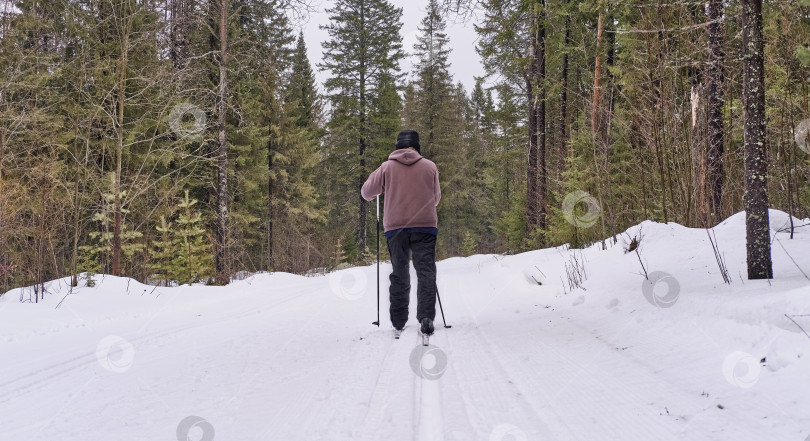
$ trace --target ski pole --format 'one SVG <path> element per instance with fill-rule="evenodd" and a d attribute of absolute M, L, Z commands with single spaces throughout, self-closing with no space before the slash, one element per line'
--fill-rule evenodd
<path fill-rule="evenodd" d="M 376 227 L 377 239 L 377 321 L 373 322 L 374 325 L 380 326 L 380 250 L 380 237 L 379 214 L 379 194 L 376 201 L 377 211 L 377 223 Z"/>
<path fill-rule="evenodd" d="M 451 325 L 447 325 L 445 318 L 441 301 L 439 293 L 438 288 L 436 288 L 436 293 L 443 321 L 445 328 L 449 328 L 453 327 Z"/>

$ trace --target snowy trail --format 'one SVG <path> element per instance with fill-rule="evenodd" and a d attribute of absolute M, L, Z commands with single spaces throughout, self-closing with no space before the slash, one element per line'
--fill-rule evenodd
<path fill-rule="evenodd" d="M 676 305 L 662 309 L 643 297 L 637 256 L 624 254 L 619 246 L 583 250 L 589 275 L 582 289 L 571 291 L 559 282 L 572 251 L 562 249 L 540 250 L 513 256 L 477 256 L 439 261 L 439 287 L 451 329 L 442 328 L 439 315 L 430 348 L 423 348 L 413 316 L 400 340 L 394 340 L 386 315 L 387 281 L 383 278 L 382 328 L 370 325 L 374 313 L 375 267 L 356 268 L 313 279 L 283 274 L 260 275 L 224 288 L 206 287 L 154 288 L 108 276 L 95 288 L 82 288 L 54 309 L 65 293 L 51 295 L 38 305 L 9 302 L 15 291 L 0 298 L 0 441 L 37 440 L 328 440 L 442 441 L 569 440 L 805 441 L 810 434 L 810 377 L 810 341 L 795 324 L 810 328 L 810 284 L 798 268 L 810 269 L 810 232 L 798 232 L 796 240 L 779 239 L 785 248 L 774 253 L 776 280 L 721 283 L 703 231 L 645 222 L 644 258 L 651 270 L 666 270 L 681 283 Z M 735 216 L 717 230 L 732 276 L 744 270 L 744 247 L 732 239 L 742 236 L 743 223 Z M 183 425 L 191 415 L 203 419 L 188 427 Z"/>
<path fill-rule="evenodd" d="M 4 362 L 4 368 L 6 373 L 17 371 L 23 373 L 19 376 L 0 382 L 0 403 L 7 401 L 16 394 L 25 392 L 30 388 L 44 384 L 49 378 L 54 378 L 82 367 L 92 366 L 98 363 L 96 352 L 92 351 L 64 360 L 32 370 L 30 364 L 31 360 L 21 360 L 15 358 L 9 358 L 10 362 Z M 131 344 L 147 344 L 155 340 L 219 323 L 240 319 L 262 313 L 253 306 L 236 313 L 207 322 L 188 324 L 146 333 L 127 339 Z M 276 307 L 296 298 L 300 298 L 304 294 L 295 294 L 265 306 L 269 308 Z M 86 344 L 81 346 L 76 345 L 65 351 L 66 354 L 74 354 L 86 348 Z M 47 361 L 51 357 L 42 357 L 36 362 Z M 14 363 L 17 359 L 21 363 Z"/>
<path fill-rule="evenodd" d="M 423 354 L 419 368 L 427 370 L 424 377 L 414 375 L 414 413 L 415 417 L 414 440 L 419 441 L 444 441 L 444 430 L 442 414 L 442 401 L 439 381 L 429 376 L 432 370 L 438 367 L 439 362 L 433 353 L 437 351 L 433 348 L 437 335 L 430 337 L 434 341 L 429 347 L 421 346 L 423 344 L 421 335 L 417 332 L 414 349 Z"/>
<path fill-rule="evenodd" d="M 551 432 L 543 422 L 543 415 L 535 410 L 525 396 L 518 388 L 514 378 L 504 367 L 502 359 L 496 355 L 491 343 L 487 341 L 476 325 L 462 325 L 447 331 L 448 351 L 452 353 L 454 378 L 459 384 L 460 400 L 464 405 L 468 414 L 472 415 L 473 433 L 490 433 L 496 428 L 492 426 L 493 417 L 501 421 L 498 425 L 503 427 L 513 426 L 530 439 L 553 439 Z"/>
<path fill-rule="evenodd" d="M 406 403 L 407 382 L 403 382 L 402 368 L 406 357 L 404 341 L 408 336 L 405 332 L 399 341 L 393 339 L 393 335 L 386 336 L 390 341 L 384 355 L 368 402 L 367 409 L 361 427 L 359 439 L 372 440 L 382 437 L 381 429 L 392 431 L 397 423 L 402 423 L 409 418 L 403 414 L 403 410 L 408 411 L 402 405 Z"/>

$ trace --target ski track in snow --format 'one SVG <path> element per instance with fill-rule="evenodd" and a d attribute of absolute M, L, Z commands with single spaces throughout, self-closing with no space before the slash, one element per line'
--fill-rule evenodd
<path fill-rule="evenodd" d="M 49 295 L 40 305 L 11 303 L 17 292 L 0 298 L 0 441 L 36 440 L 174 440 L 180 421 L 193 414 L 210 422 L 215 440 L 556 441 L 769 441 L 806 441 L 810 435 L 810 377 L 810 340 L 783 314 L 790 314 L 810 331 L 810 287 L 800 268 L 810 268 L 810 232 L 798 231 L 796 241 L 783 238 L 773 256 L 775 281 L 737 281 L 744 267 L 743 217 L 735 215 L 717 228 L 717 237 L 733 279 L 732 286 L 723 285 L 704 231 L 651 223 L 643 223 L 642 255 L 648 270 L 668 271 L 680 281 L 681 294 L 672 308 L 653 307 L 641 294 L 641 272 L 636 255 L 623 253 L 620 244 L 580 251 L 540 250 L 513 256 L 476 256 L 439 261 L 439 288 L 451 329 L 445 329 L 438 313 L 430 348 L 445 354 L 448 364 L 438 379 L 422 378 L 411 367 L 411 353 L 422 349 L 412 291 L 411 320 L 398 341 L 387 320 L 387 264 L 382 265 L 382 327 L 371 326 L 376 278 L 374 266 L 313 278 L 266 274 L 222 288 L 199 287 L 161 288 L 159 296 L 130 295 L 130 281 L 111 277 L 68 297 L 60 309 L 53 308 L 65 293 Z M 105 369 L 96 352 L 98 343 L 110 335 L 122 336 L 135 350 L 132 363 L 121 374 Z M 565 262 L 574 251 L 582 255 L 589 275 L 582 289 L 565 294 L 559 278 L 565 279 Z M 351 273 L 365 279 L 365 293 L 356 301 L 336 294 L 332 278 Z M 732 382 L 751 372 L 724 372 L 724 362 L 734 353 L 749 354 L 755 372 L 754 382 L 740 387 Z M 188 435 L 189 440 L 201 439 L 199 430 Z"/>
<path fill-rule="evenodd" d="M 55 364 L 47 366 L 28 372 L 24 375 L 7 381 L 0 382 L 0 405 L 21 393 L 40 386 L 45 386 L 47 380 L 55 378 L 79 368 L 95 365 L 98 361 L 95 352 L 88 352 L 67 360 L 63 360 Z M 130 343 L 138 343 L 147 344 L 157 339 L 222 322 L 243 318 L 262 313 L 251 308 L 230 316 L 218 319 L 212 322 L 198 323 L 180 326 L 170 329 L 153 332 L 129 339 Z M 265 306 L 269 308 L 278 306 L 293 299 L 301 297 L 303 294 L 297 294 Z"/>

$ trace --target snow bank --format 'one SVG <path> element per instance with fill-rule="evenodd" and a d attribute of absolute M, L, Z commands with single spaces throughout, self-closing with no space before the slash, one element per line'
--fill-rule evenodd
<path fill-rule="evenodd" d="M 439 261 L 437 284 L 451 330 L 437 326 L 430 363 L 413 355 L 419 347 L 415 327 L 415 292 L 411 293 L 411 321 L 401 340 L 392 340 L 387 317 L 388 263 L 381 264 L 381 329 L 370 325 L 376 318 L 376 266 L 350 268 L 317 277 L 262 272 L 224 286 L 152 287 L 127 278 L 97 275 L 95 287 L 69 287 L 69 278 L 48 282 L 46 297 L 36 304 L 27 301 L 32 288 L 11 290 L 0 298 L 0 439 L 124 439 L 210 439 L 252 439 L 351 440 L 362 439 L 531 440 L 806 440 L 810 433 L 810 335 L 810 220 L 792 219 L 796 229 L 791 240 L 786 213 L 770 210 L 774 280 L 746 280 L 744 212 L 733 215 L 711 230 L 732 281 L 725 284 L 706 230 L 646 221 L 609 240 L 578 251 L 560 247 L 507 256 L 481 255 Z M 433 378 L 419 373 L 441 361 L 442 368 Z M 637 251 L 625 252 L 633 236 L 641 239 Z"/>

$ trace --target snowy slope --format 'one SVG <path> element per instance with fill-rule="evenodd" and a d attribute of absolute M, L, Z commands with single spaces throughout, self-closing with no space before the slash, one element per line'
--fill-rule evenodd
<path fill-rule="evenodd" d="M 430 349 L 419 346 L 413 313 L 402 340 L 393 340 L 386 312 L 389 265 L 382 264 L 382 328 L 376 328 L 376 267 L 355 268 L 311 278 L 279 273 L 257 275 L 226 287 L 153 288 L 128 279 L 97 275 L 97 286 L 69 290 L 66 279 L 51 282 L 48 296 L 38 304 L 26 303 L 31 289 L 15 290 L 0 297 L 0 440 L 607 440 L 664 440 L 806 441 L 810 434 L 810 335 L 810 298 L 810 220 L 801 221 L 793 239 L 782 229 L 789 217 L 772 210 L 774 281 L 745 280 L 744 215 L 736 214 L 714 229 L 732 281 L 724 284 L 705 231 L 647 221 L 627 231 L 617 243 L 570 251 L 563 247 L 510 256 L 484 255 L 439 261 L 439 290 L 451 329 L 442 329 L 440 315 Z M 569 290 L 565 267 L 573 255 L 584 263 L 586 279 L 580 289 Z M 623 252 L 629 236 L 642 235 L 639 254 Z M 644 282 L 644 270 L 655 280 L 659 283 Z"/>

